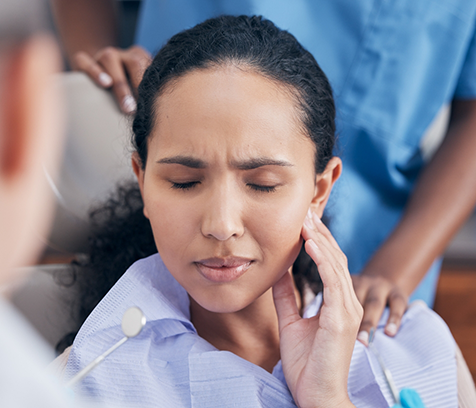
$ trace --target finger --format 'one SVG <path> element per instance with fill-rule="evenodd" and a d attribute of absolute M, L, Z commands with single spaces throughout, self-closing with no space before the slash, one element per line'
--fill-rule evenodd
<path fill-rule="evenodd" d="M 399 329 L 403 315 L 407 308 L 408 301 L 406 297 L 399 290 L 394 290 L 389 296 L 388 300 L 390 312 L 385 328 L 385 333 L 391 337 L 395 336 Z"/>
<path fill-rule="evenodd" d="M 306 250 L 318 267 L 324 287 L 323 300 L 323 306 L 333 309 L 333 313 L 342 313 L 343 318 L 351 316 L 353 321 L 357 324 L 355 328 L 356 332 L 363 315 L 363 310 L 356 296 L 352 286 L 352 282 L 345 276 L 348 275 L 348 269 L 340 270 L 324 255 L 324 251 L 313 242 L 313 240 L 307 240 L 305 246 Z"/>
<path fill-rule="evenodd" d="M 318 231 L 317 227 L 311 216 L 308 214 L 305 219 L 302 231 L 302 235 L 305 241 L 312 239 L 320 249 L 321 248 L 325 247 L 328 251 L 333 253 L 334 258 L 336 250 L 335 250 L 327 239 L 322 233 Z"/>
<path fill-rule="evenodd" d="M 306 219 L 304 224 L 312 230 L 325 236 L 328 242 L 331 246 L 341 252 L 341 249 L 328 229 L 322 222 L 320 218 L 310 208 L 307 214 Z"/>
<path fill-rule="evenodd" d="M 306 240 L 311 238 L 316 241 L 322 241 L 317 244 L 320 246 L 323 244 L 327 247 L 333 252 L 335 257 L 340 260 L 341 263 L 347 267 L 347 260 L 345 256 L 339 246 L 330 232 L 327 228 L 321 221 L 318 216 L 309 209 L 304 222 L 303 233 L 303 238 Z"/>
<path fill-rule="evenodd" d="M 336 266 L 336 261 L 331 259 L 325 248 L 319 247 L 311 238 L 305 242 L 305 249 L 316 264 L 318 268 L 324 288 L 324 297 L 326 300 L 326 304 L 330 306 L 334 304 L 338 305 L 342 303 L 342 298 L 350 297 L 350 292 L 347 290 L 347 296 L 343 296 L 346 291 L 346 286 L 348 286 L 342 272 Z"/>
<path fill-rule="evenodd" d="M 354 275 L 351 277 L 353 284 L 354 290 L 359 301 L 363 306 L 367 293 L 368 289 L 369 291 L 369 286 L 366 282 L 366 281 L 361 278 L 363 277 Z"/>
<path fill-rule="evenodd" d="M 73 60 L 73 64 L 74 68 L 85 73 L 98 85 L 105 88 L 109 88 L 113 83 L 111 76 L 106 73 L 102 68 L 90 55 L 85 52 L 79 52 L 74 55 Z"/>
<path fill-rule="evenodd" d="M 120 52 L 117 49 L 109 47 L 99 53 L 97 58 L 99 63 L 100 63 L 113 79 L 113 83 L 112 90 L 119 105 L 122 111 L 127 114 L 133 113 L 136 109 L 136 102 L 133 96 L 130 88 L 128 82 L 124 66 L 122 61 Z"/>
<path fill-rule="evenodd" d="M 316 225 L 317 230 L 323 234 L 328 239 L 332 246 L 340 251 L 340 247 L 332 234 L 325 224 L 321 221 L 317 214 L 313 213 L 313 219 Z"/>
<path fill-rule="evenodd" d="M 382 288 L 377 289 L 371 288 L 368 293 L 363 304 L 364 313 L 358 337 L 359 340 L 366 345 L 368 345 L 368 335 L 372 328 L 376 328 L 384 310 L 386 305 L 388 295 L 388 291 Z"/>
<path fill-rule="evenodd" d="M 352 282 L 347 265 L 347 259 L 338 246 L 334 247 L 324 235 L 318 232 L 313 217 L 312 212 L 309 210 L 303 226 L 303 238 L 311 242 L 305 246 L 306 250 L 317 265 L 322 279 L 322 265 L 319 269 L 319 265 L 320 261 L 318 253 L 320 249 L 325 258 L 327 258 L 333 266 L 332 269 L 336 268 L 345 280 L 346 298 L 351 301 L 353 309 L 361 315 L 361 307 L 354 291 Z"/>
<path fill-rule="evenodd" d="M 135 93 L 143 77 L 146 68 L 150 65 L 151 61 L 151 56 L 146 50 L 141 47 L 137 46 L 133 46 L 124 52 L 123 62 L 125 66 L 130 80 Z"/>
<path fill-rule="evenodd" d="M 316 265 L 323 284 L 325 285 L 325 277 L 322 275 L 327 272 L 322 268 L 327 268 L 328 273 L 333 273 L 340 276 L 336 277 L 340 280 L 344 280 L 346 286 L 351 286 L 347 280 L 346 276 L 347 270 L 346 266 L 338 259 L 336 257 L 328 247 L 326 247 L 326 243 L 321 241 L 317 238 L 311 238 L 306 241 L 305 248 L 306 252 L 311 256 Z M 329 281 L 329 285 L 341 285 L 341 283 L 336 282 L 332 281 Z"/>
<path fill-rule="evenodd" d="M 334 247 L 323 234 L 315 230 L 309 228 L 310 223 L 308 220 L 303 227 L 303 238 L 314 237 L 310 239 L 315 243 L 322 253 L 330 262 L 336 270 L 346 282 L 346 295 L 350 296 L 349 298 L 355 303 L 357 308 L 361 308 L 359 304 L 353 289 L 353 285 L 347 265 L 347 259 L 339 247 Z M 314 260 L 318 266 L 319 272 L 321 275 L 321 269 L 318 264 L 319 260 L 315 258 Z"/>
<path fill-rule="evenodd" d="M 339 248 L 335 248 L 323 234 L 318 231 L 310 228 L 306 222 L 303 228 L 302 235 L 305 240 L 312 239 L 323 253 L 331 262 L 333 264 L 338 267 L 340 271 L 344 273 L 346 279 L 349 285 L 352 285 L 350 276 L 348 272 L 347 263 L 347 259 L 343 253 Z"/>
<path fill-rule="evenodd" d="M 286 272 L 282 278 L 273 286 L 273 297 L 278 318 L 279 326 L 281 331 L 286 327 L 301 318 L 299 312 L 296 300 L 294 288 L 292 280 L 293 279 L 290 273 Z"/>

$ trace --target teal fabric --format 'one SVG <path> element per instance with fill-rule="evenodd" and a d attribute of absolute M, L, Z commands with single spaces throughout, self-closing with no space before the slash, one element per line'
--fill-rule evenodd
<path fill-rule="evenodd" d="M 406 388 L 401 390 L 400 395 L 401 404 L 396 404 L 391 408 L 425 408 L 425 406 L 419 395 L 415 390 Z"/>

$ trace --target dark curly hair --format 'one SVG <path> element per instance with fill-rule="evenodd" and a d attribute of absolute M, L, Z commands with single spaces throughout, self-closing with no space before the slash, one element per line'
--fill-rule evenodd
<path fill-rule="evenodd" d="M 315 144 L 315 170 L 318 175 L 323 172 L 332 156 L 335 139 L 335 108 L 331 88 L 325 75 L 314 58 L 291 34 L 276 27 L 272 22 L 261 17 L 233 16 L 222 16 L 209 20 L 173 36 L 159 52 L 145 73 L 139 88 L 137 110 L 133 123 L 133 145 L 138 154 L 143 168 L 146 162 L 148 141 L 160 105 L 156 103 L 167 86 L 191 71 L 232 64 L 254 71 L 286 87 L 293 94 L 303 131 Z M 92 234 L 90 240 L 90 251 L 87 260 L 74 265 L 74 280 L 78 290 L 75 315 L 79 327 L 101 299 L 134 261 L 157 252 L 150 224 L 143 214 L 143 203 L 137 184 L 120 187 L 116 195 L 99 208 L 91 212 Z M 295 280 L 301 293 L 306 283 L 316 293 L 322 288 L 316 266 L 302 248 L 293 266 Z M 59 351 L 71 344 L 76 331 L 64 338 L 57 347 Z"/>

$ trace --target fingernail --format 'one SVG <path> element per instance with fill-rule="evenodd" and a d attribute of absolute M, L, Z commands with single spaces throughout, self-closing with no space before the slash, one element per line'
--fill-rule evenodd
<path fill-rule="evenodd" d="M 312 219 L 312 214 L 310 208 L 307 213 L 306 217 L 304 221 L 304 224 L 309 228 L 313 229 L 315 226 Z"/>
<path fill-rule="evenodd" d="M 368 346 L 369 335 L 367 331 L 360 331 L 358 334 L 357 339 L 367 346 Z"/>
<path fill-rule="evenodd" d="M 427 308 L 429 306 L 423 300 L 419 299 L 418 299 L 409 304 L 408 309 L 410 309 L 416 306 L 425 307 Z"/>
<path fill-rule="evenodd" d="M 103 72 L 99 74 L 98 79 L 101 85 L 105 87 L 108 87 L 112 85 L 113 81 L 112 79 L 107 73 Z"/>
<path fill-rule="evenodd" d="M 318 214 L 312 213 L 312 216 L 315 223 L 316 224 L 322 223 L 321 219 L 316 215 Z"/>
<path fill-rule="evenodd" d="M 123 98 L 122 105 L 123 110 L 127 113 L 131 113 L 135 111 L 136 109 L 136 102 L 132 95 L 128 95 Z"/>
<path fill-rule="evenodd" d="M 395 336 L 397 332 L 397 325 L 394 323 L 390 323 L 386 325 L 385 332 L 390 336 Z"/>
<path fill-rule="evenodd" d="M 310 243 L 308 244 L 314 248 L 314 250 L 318 250 L 318 246 L 317 245 L 314 241 L 315 240 L 309 239 L 310 240 L 306 241 Z"/>

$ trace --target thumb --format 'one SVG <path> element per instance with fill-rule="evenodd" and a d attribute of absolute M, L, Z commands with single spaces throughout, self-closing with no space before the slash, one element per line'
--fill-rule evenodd
<path fill-rule="evenodd" d="M 283 276 L 273 287 L 273 297 L 277 313 L 280 331 L 289 325 L 300 319 L 300 317 L 295 295 L 291 272 L 286 272 Z"/>

